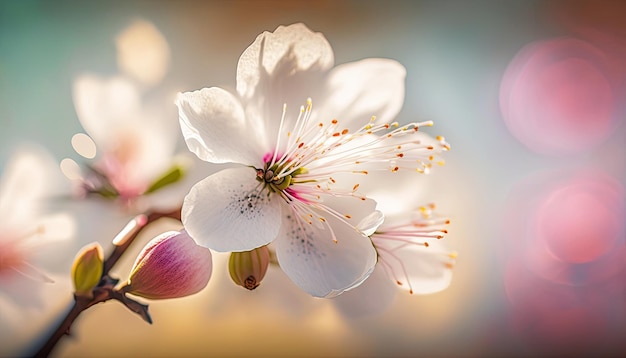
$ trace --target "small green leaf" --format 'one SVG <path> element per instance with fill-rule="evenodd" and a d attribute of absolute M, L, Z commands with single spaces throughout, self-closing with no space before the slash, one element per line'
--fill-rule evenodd
<path fill-rule="evenodd" d="M 158 179 L 146 190 L 145 194 L 151 193 L 156 191 L 166 186 L 174 183 L 178 181 L 184 177 L 184 171 L 179 165 L 175 165 Z"/>
<path fill-rule="evenodd" d="M 104 186 L 96 190 L 90 191 L 103 197 L 108 199 L 112 199 L 116 198 L 120 195 L 119 194 L 114 188 L 109 188 Z"/>

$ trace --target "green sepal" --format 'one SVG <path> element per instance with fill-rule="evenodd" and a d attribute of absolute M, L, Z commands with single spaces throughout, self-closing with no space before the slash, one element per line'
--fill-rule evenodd
<path fill-rule="evenodd" d="M 167 172 L 154 182 L 150 186 L 144 193 L 147 194 L 154 192 L 166 186 L 177 182 L 183 178 L 185 174 L 183 168 L 177 165 L 172 166 Z"/>

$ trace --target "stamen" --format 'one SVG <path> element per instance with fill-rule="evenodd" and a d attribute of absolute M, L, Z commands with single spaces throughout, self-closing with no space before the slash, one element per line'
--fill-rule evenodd
<path fill-rule="evenodd" d="M 350 186 L 339 185 L 333 175 L 340 173 L 368 174 L 370 167 L 374 170 L 390 170 L 394 172 L 407 168 L 425 174 L 436 159 L 435 149 L 442 151 L 448 148 L 442 137 L 437 137 L 437 144 L 421 144 L 422 139 L 414 135 L 420 126 L 432 126 L 432 121 L 415 122 L 400 126 L 398 122 L 386 123 L 377 123 L 374 115 L 365 125 L 353 132 L 345 128 L 339 128 L 339 121 L 335 118 L 325 123 L 320 121 L 314 125 L 309 124 L 312 114 L 312 100 L 308 98 L 305 106 L 301 106 L 299 114 L 292 128 L 285 128 L 287 107 L 284 103 L 275 147 L 269 160 L 262 169 L 257 169 L 257 178 L 262 188 L 267 189 L 268 195 L 275 193 L 281 196 L 289 205 L 295 213 L 294 217 L 309 224 L 320 223 L 328 227 L 332 231 L 326 219 L 317 212 L 326 213 L 351 226 L 346 220 L 351 218 L 350 214 L 336 212 L 322 203 L 323 195 L 331 195 L 335 197 L 351 196 L 363 200 L 368 199 L 356 192 L 360 184 L 350 183 Z M 430 228 L 427 223 L 415 223 L 415 225 L 391 232 L 377 233 L 377 237 L 393 236 L 394 240 L 406 244 L 416 244 L 427 246 L 427 242 L 416 242 L 415 237 L 432 239 L 442 237 L 447 232 Z M 363 165 L 368 165 L 368 171 L 358 167 Z"/>
<path fill-rule="evenodd" d="M 382 258 L 382 256 L 387 257 L 387 256 L 395 260 L 399 265 L 401 269 L 402 275 L 407 278 L 406 282 L 409 288 L 409 293 L 412 294 L 413 292 L 412 286 L 410 281 L 408 278 L 409 277 L 408 272 L 402 260 L 391 251 L 380 247 L 376 247 L 380 257 Z M 395 273 L 390 263 L 385 260 L 379 260 L 378 263 L 382 265 L 386 272 L 388 276 L 395 280 L 398 285 L 402 286 L 403 284 Z"/>
<path fill-rule="evenodd" d="M 283 109 L 279 126 L 279 130 L 278 133 L 275 147 L 270 166 L 271 167 L 275 164 L 279 148 L 280 141 L 282 130 L 283 130 L 284 122 L 286 116 L 286 112 L 287 106 L 285 102 L 283 105 Z"/>

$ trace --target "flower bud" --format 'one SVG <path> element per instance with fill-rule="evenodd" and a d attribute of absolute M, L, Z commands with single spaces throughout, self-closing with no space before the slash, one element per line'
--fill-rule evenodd
<path fill-rule="evenodd" d="M 250 290 L 252 290 L 259 286 L 261 281 L 265 275 L 270 262 L 270 254 L 267 246 L 262 246 L 251 251 L 239 252 L 232 252 L 229 259 L 229 270 L 232 280 L 238 285 Z"/>
<path fill-rule="evenodd" d="M 89 297 L 89 298 L 93 297 L 92 293 L 92 289 L 96 287 L 100 281 L 103 271 L 103 265 L 104 261 L 102 247 L 97 243 L 93 243 L 83 248 L 78 254 L 77 254 L 72 266 L 71 273 L 75 290 L 75 296 Z"/>
<path fill-rule="evenodd" d="M 137 258 L 131 271 L 125 291 L 136 295 L 151 299 L 162 299 L 184 297 L 198 292 L 206 286 L 210 278 L 212 270 L 212 256 L 210 250 L 197 244 L 184 230 L 179 232 L 166 232 L 152 239 L 143 249 Z"/>

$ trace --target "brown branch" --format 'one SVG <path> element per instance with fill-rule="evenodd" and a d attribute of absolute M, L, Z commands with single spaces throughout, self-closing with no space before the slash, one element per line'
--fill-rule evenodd
<path fill-rule="evenodd" d="M 70 333 L 71 326 L 83 311 L 94 305 L 111 299 L 115 299 L 121 302 L 134 312 L 138 314 L 147 322 L 151 323 L 151 319 L 147 311 L 147 306 L 143 305 L 124 296 L 123 292 L 117 292 L 114 287 L 118 280 L 114 279 L 109 276 L 109 272 L 144 228 L 151 223 L 163 217 L 168 217 L 180 220 L 181 216 L 180 208 L 167 212 L 154 212 L 147 214 L 142 214 L 132 219 L 120 233 L 114 238 L 113 242 L 115 246 L 114 250 L 104 262 L 104 268 L 101 282 L 93 291 L 93 297 L 80 297 L 76 296 L 72 306 L 58 326 L 44 344 L 34 355 L 34 357 L 46 357 L 50 354 L 61 338 Z"/>

